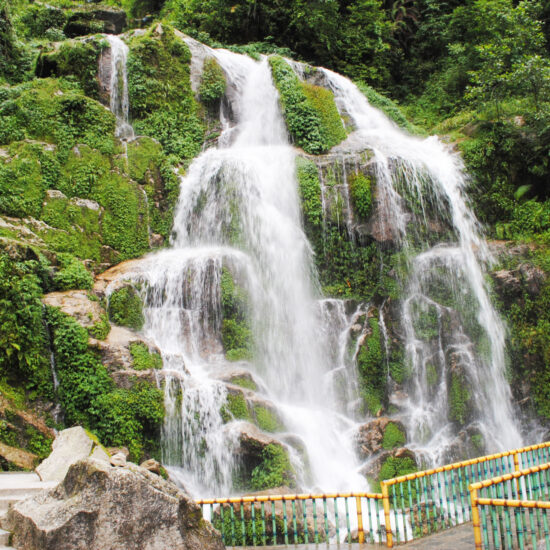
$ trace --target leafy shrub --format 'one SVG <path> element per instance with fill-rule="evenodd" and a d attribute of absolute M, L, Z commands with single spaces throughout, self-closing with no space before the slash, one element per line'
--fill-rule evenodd
<path fill-rule="evenodd" d="M 54 275 L 54 285 L 57 290 L 82 289 L 91 289 L 93 285 L 93 277 L 80 260 L 68 254 L 58 254 L 57 258 L 62 268 Z"/>
<path fill-rule="evenodd" d="M 211 104 L 222 98 L 224 96 L 227 85 L 224 72 L 214 58 L 207 58 L 204 63 L 202 76 L 201 77 L 201 83 L 199 87 L 199 93 L 201 100 L 207 104 Z"/>
<path fill-rule="evenodd" d="M 297 157 L 296 161 L 300 198 L 301 198 L 302 210 L 306 223 L 313 227 L 320 227 L 322 223 L 323 213 L 321 199 L 321 189 L 317 167 L 313 162 L 302 157 Z"/>
<path fill-rule="evenodd" d="M 21 385 L 35 396 L 40 395 L 51 400 L 53 396 L 53 386 L 47 350 L 47 336 L 42 318 L 43 310 L 41 300 L 42 290 L 38 276 L 39 268 L 37 261 L 15 261 L 2 251 L 0 253 L 0 377 L 17 386 Z"/>
<path fill-rule="evenodd" d="M 136 370 L 161 369 L 163 365 L 162 356 L 157 352 L 150 352 L 148 346 L 141 342 L 131 342 L 129 348 L 129 349 L 133 359 L 133 368 Z"/>
<path fill-rule="evenodd" d="M 100 320 L 93 325 L 94 326 L 88 329 L 89 335 L 94 338 L 100 340 L 104 340 L 108 335 L 110 331 L 111 327 L 109 321 L 108 316 L 104 314 L 100 314 Z"/>
<path fill-rule="evenodd" d="M 399 428 L 396 424 L 390 422 L 386 427 L 383 438 L 382 445 L 383 449 L 389 450 L 400 447 L 405 443 L 405 435 Z"/>
<path fill-rule="evenodd" d="M 329 95 L 310 85 L 302 83 L 287 62 L 279 56 L 273 56 L 269 58 L 274 80 L 278 90 L 288 129 L 296 144 L 307 152 L 313 154 L 322 154 L 345 138 L 345 132 L 341 121 L 337 122 L 337 112 L 332 93 L 327 91 Z"/>
<path fill-rule="evenodd" d="M 162 33 L 158 33 L 156 24 L 144 34 L 133 38 L 130 44 L 130 52 L 128 60 L 128 85 L 131 110 L 136 132 L 157 139 L 168 154 L 173 154 L 182 159 L 191 159 L 199 153 L 204 137 L 204 125 L 198 115 L 199 109 L 191 88 L 189 64 L 192 56 L 185 43 L 175 35 L 173 29 L 167 25 L 163 25 Z"/>
<path fill-rule="evenodd" d="M 378 412 L 382 405 L 385 394 L 385 371 L 381 343 L 381 338 L 379 326 L 377 318 L 373 317 L 369 319 L 369 324 L 371 331 L 364 344 L 360 349 L 357 358 L 357 363 L 360 379 L 360 384 L 367 409 L 374 415 Z"/>
<path fill-rule="evenodd" d="M 349 188 L 352 201 L 356 211 L 360 218 L 364 220 L 368 219 L 371 212 L 372 202 L 372 183 L 370 177 L 367 176 L 361 173 L 353 174 L 349 179 Z"/>
<path fill-rule="evenodd" d="M 72 318 L 56 308 L 46 307 L 46 318 L 52 334 L 52 340 L 59 383 L 58 394 L 68 424 L 80 424 L 94 431 L 105 445 L 120 446 L 127 446 L 130 451 L 132 460 L 137 461 L 146 453 L 150 454 L 157 451 L 161 425 L 164 417 L 163 392 L 145 382 L 138 382 L 130 389 L 115 388 L 112 380 L 97 356 L 88 347 L 88 332 Z"/>
<path fill-rule="evenodd" d="M 281 446 L 274 444 L 268 444 L 261 452 L 262 462 L 253 469 L 251 476 L 251 485 L 253 489 L 258 491 L 264 489 L 283 486 L 287 486 L 293 489 L 296 485 L 295 474 L 287 453 Z"/>
<path fill-rule="evenodd" d="M 143 308 L 143 303 L 137 291 L 131 286 L 125 286 L 112 293 L 109 297 L 108 311 L 110 320 L 116 324 L 138 330 L 142 328 L 144 323 Z"/>

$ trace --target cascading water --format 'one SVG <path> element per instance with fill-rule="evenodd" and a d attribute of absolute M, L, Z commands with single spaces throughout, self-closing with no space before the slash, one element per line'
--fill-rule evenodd
<path fill-rule="evenodd" d="M 460 156 L 452 153 L 435 137 L 422 140 L 404 134 L 379 111 L 369 105 L 362 93 L 347 79 L 328 70 L 322 70 L 334 93 L 339 109 L 351 118 L 356 130 L 337 148 L 345 151 L 371 149 L 374 154 L 378 216 L 385 229 L 404 250 L 408 259 L 401 323 L 405 334 L 406 356 L 413 372 L 408 397 L 398 399 L 413 447 L 433 463 L 441 463 L 456 433 L 450 420 L 451 415 L 467 415 L 468 411 L 449 411 L 448 393 L 467 386 L 469 394 L 468 406 L 474 407 L 475 426 L 483 437 L 487 451 L 518 447 L 522 440 L 511 402 L 511 392 L 505 378 L 505 328 L 491 304 L 484 276 L 484 267 L 492 261 L 477 222 L 465 199 L 464 192 L 466 181 Z M 447 229 L 446 243 L 432 245 L 433 218 Z M 407 199 L 412 200 L 416 211 L 414 219 L 404 207 Z"/>
<path fill-rule="evenodd" d="M 129 48 L 118 36 L 110 35 L 106 35 L 110 46 L 111 65 L 110 80 L 110 110 L 116 117 L 116 136 L 124 140 L 131 140 L 134 136 L 133 129 L 129 122 L 129 102 L 127 72 L 126 66 Z"/>
<path fill-rule="evenodd" d="M 192 164 L 183 180 L 174 223 L 172 249 L 148 257 L 134 278 L 142 283 L 146 294 L 145 331 L 163 353 L 164 367 L 161 375 L 165 382 L 166 420 L 163 435 L 163 461 L 191 491 L 200 494 L 226 494 L 232 490 L 233 458 L 244 423 L 225 419 L 223 412 L 227 397 L 227 386 L 214 378 L 222 371 L 235 367 L 224 358 L 220 335 L 223 322 L 220 286 L 226 269 L 247 294 L 247 314 L 253 342 L 250 362 L 244 364 L 253 374 L 266 399 L 273 402 L 286 429 L 307 451 L 307 469 L 296 451 L 289 450 L 302 486 L 358 490 L 366 488 L 366 479 L 358 473 L 352 435 L 358 425 L 347 412 L 357 404 L 353 359 L 345 356 L 346 339 L 361 310 L 346 312 L 338 300 L 319 300 L 310 247 L 302 229 L 295 170 L 295 152 L 289 144 L 267 60 L 258 61 L 226 51 L 206 49 L 208 54 L 216 57 L 236 94 L 232 108 L 238 124 L 224 127 L 218 148 L 205 151 Z M 342 335 L 338 340 L 337 353 L 331 356 L 330 339 L 318 337 L 328 330 L 327 323 L 336 324 Z"/>

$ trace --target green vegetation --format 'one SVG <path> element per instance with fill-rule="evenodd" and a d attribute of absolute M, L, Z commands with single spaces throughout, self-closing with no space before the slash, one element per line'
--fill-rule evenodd
<path fill-rule="evenodd" d="M 461 426 L 465 425 L 471 416 L 470 392 L 469 392 L 466 378 L 460 373 L 456 371 L 452 371 L 450 376 L 449 397 L 449 418 Z"/>
<path fill-rule="evenodd" d="M 221 414 L 224 422 L 228 422 L 234 419 L 251 420 L 251 418 L 247 403 L 244 397 L 241 393 L 228 393 L 226 403 L 222 409 Z"/>
<path fill-rule="evenodd" d="M 68 254 L 58 254 L 57 258 L 61 267 L 55 274 L 53 278 L 54 285 L 57 290 L 81 289 L 91 289 L 93 285 L 93 277 L 80 260 Z"/>
<path fill-rule="evenodd" d="M 33 397 L 40 396 L 53 399 L 53 383 L 51 375 L 47 349 L 48 341 L 42 318 L 43 311 L 40 299 L 43 291 L 42 286 L 43 266 L 36 260 L 18 261 L 11 258 L 5 252 L 0 252 L 0 377 L 8 386 L 23 387 Z"/>
<path fill-rule="evenodd" d="M 286 486 L 292 488 L 296 487 L 295 474 L 287 453 L 283 447 L 273 444 L 268 444 L 261 452 L 262 462 L 253 469 L 251 476 L 251 485 L 252 489 L 257 491 L 268 488 Z"/>
<path fill-rule="evenodd" d="M 167 153 L 176 155 L 180 160 L 190 160 L 199 153 L 204 137 L 205 127 L 199 116 L 199 108 L 191 89 L 189 64 L 191 59 L 191 54 L 186 44 L 174 34 L 174 30 L 167 25 L 162 25 L 162 31 L 155 25 L 144 34 L 134 36 L 130 42 L 130 53 L 128 59 L 128 77 L 129 97 L 133 124 L 137 134 L 149 136 L 159 141 Z"/>
<path fill-rule="evenodd" d="M 207 105 L 211 105 L 222 98 L 225 93 L 227 85 L 224 72 L 214 58 L 207 58 L 204 63 L 202 76 L 201 77 L 201 83 L 199 87 L 199 94 L 202 101 Z"/>
<path fill-rule="evenodd" d="M 52 333 L 52 346 L 54 351 L 59 382 L 58 395 L 68 425 L 79 424 L 89 428 L 97 435 L 102 443 L 111 446 L 127 446 L 132 460 L 137 461 L 145 454 L 149 456 L 157 451 L 161 425 L 164 417 L 163 398 L 162 391 L 144 382 L 138 382 L 129 390 L 116 388 L 106 369 L 95 354 L 88 347 L 88 332 L 73 319 L 57 309 L 48 307 L 46 311 L 46 319 Z"/>
<path fill-rule="evenodd" d="M 320 154 L 327 151 L 333 146 L 345 139 L 346 135 L 335 104 L 332 92 L 322 88 L 301 82 L 291 67 L 282 57 L 273 56 L 269 59 L 274 80 L 279 91 L 286 122 L 290 133 L 297 146 L 303 148 L 307 153 Z"/>
<path fill-rule="evenodd" d="M 284 426 L 276 414 L 271 410 L 264 407 L 260 405 L 256 405 L 254 408 L 254 414 L 257 425 L 264 431 L 273 433 L 280 432 L 284 430 Z"/>
<path fill-rule="evenodd" d="M 372 200 L 372 182 L 370 177 L 359 172 L 350 176 L 349 181 L 350 198 L 351 198 L 355 211 L 361 220 L 367 220 L 371 212 Z"/>
<path fill-rule="evenodd" d="M 258 389 L 256 383 L 252 380 L 248 378 L 243 376 L 239 376 L 239 377 L 232 378 L 230 382 L 235 385 L 239 386 L 246 389 L 254 390 L 254 391 Z"/>
<path fill-rule="evenodd" d="M 394 423 L 390 422 L 386 427 L 383 438 L 382 444 L 382 448 L 386 450 L 391 450 L 397 448 L 402 447 L 405 442 L 405 435 L 401 429 Z"/>
<path fill-rule="evenodd" d="M 110 331 L 111 327 L 109 321 L 108 316 L 104 314 L 100 314 L 100 320 L 98 321 L 90 328 L 88 330 L 90 337 L 100 340 L 106 339 Z"/>
<path fill-rule="evenodd" d="M 62 76 L 70 77 L 77 81 L 86 95 L 94 99 L 99 99 L 100 93 L 97 72 L 98 59 L 102 51 L 108 47 L 108 41 L 102 38 L 93 37 L 85 40 L 75 40 L 65 41 L 56 49 L 50 52 L 42 53 L 37 62 L 37 75 L 41 77 Z"/>
<path fill-rule="evenodd" d="M 133 286 L 126 286 L 114 291 L 109 297 L 108 311 L 110 320 L 116 324 L 121 326 L 125 326 L 134 330 L 140 330 L 143 326 L 144 322 L 143 309 L 143 303 L 139 294 Z"/>
<path fill-rule="evenodd" d="M 232 275 L 228 269 L 223 268 L 221 276 L 221 293 L 222 313 L 223 317 L 221 331 L 222 341 L 227 359 L 232 361 L 247 360 L 252 359 L 253 351 L 253 339 L 248 317 L 248 297 L 245 290 L 237 284 L 235 282 Z"/>
<path fill-rule="evenodd" d="M 151 352 L 146 344 L 142 342 L 133 342 L 128 346 L 133 359 L 133 368 L 136 370 L 162 369 L 163 363 L 161 355 L 155 351 Z"/>
<path fill-rule="evenodd" d="M 370 334 L 360 349 L 357 358 L 357 363 L 360 379 L 360 384 L 366 406 L 368 410 L 372 415 L 376 415 L 382 407 L 385 398 L 386 384 L 384 359 L 381 344 L 381 338 L 378 320 L 375 316 L 369 319 Z"/>
<path fill-rule="evenodd" d="M 312 161 L 298 156 L 296 159 L 297 175 L 299 186 L 299 190 L 304 218 L 306 225 L 312 230 L 321 227 L 323 219 L 323 215 L 321 199 L 321 190 L 317 167 Z"/>

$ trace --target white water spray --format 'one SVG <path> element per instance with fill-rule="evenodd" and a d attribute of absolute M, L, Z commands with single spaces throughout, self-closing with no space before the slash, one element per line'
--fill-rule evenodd
<path fill-rule="evenodd" d="M 108 34 L 106 37 L 110 45 L 111 64 L 110 87 L 110 110 L 116 117 L 116 136 L 124 140 L 131 140 L 134 136 L 133 129 L 129 122 L 129 98 L 128 91 L 127 70 L 128 46 L 117 36 Z"/>
<path fill-rule="evenodd" d="M 440 462 L 452 441 L 453 429 L 450 423 L 447 384 L 454 374 L 467 380 L 478 428 L 483 436 L 488 452 L 521 446 L 522 440 L 511 403 L 511 392 L 505 377 L 505 330 L 501 320 L 491 304 L 484 276 L 484 268 L 492 261 L 476 219 L 466 202 L 464 189 L 466 182 L 462 161 L 435 137 L 420 139 L 404 134 L 378 110 L 370 106 L 362 93 L 347 79 L 328 70 L 323 70 L 334 92 L 339 109 L 351 117 L 356 129 L 337 149 L 363 151 L 366 147 L 374 151 L 379 215 L 393 239 L 407 251 L 414 228 L 410 226 L 411 218 L 404 208 L 406 193 L 417 201 L 418 216 L 429 235 L 430 231 L 427 210 L 430 206 L 439 218 L 450 227 L 450 242 L 430 247 L 429 238 L 423 237 L 424 251 L 417 256 L 409 249 L 410 264 L 402 313 L 402 323 L 406 336 L 406 351 L 413 368 L 413 379 L 408 398 L 398 403 L 404 410 L 403 418 L 408 426 L 414 447 L 435 463 Z M 428 341 L 419 328 L 420 316 L 430 314 L 437 327 Z M 429 386 L 430 370 L 436 369 L 437 377 Z M 451 331 L 442 327 L 442 322 L 453 323 Z M 437 288 L 446 296 L 448 303 L 437 294 Z"/>

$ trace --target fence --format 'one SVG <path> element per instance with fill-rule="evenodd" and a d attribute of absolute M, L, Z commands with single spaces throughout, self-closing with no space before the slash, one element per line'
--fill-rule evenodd
<path fill-rule="evenodd" d="M 520 468 L 532 468 L 550 462 L 550 442 L 468 460 L 387 480 L 381 482 L 382 493 L 363 493 L 304 495 L 266 495 L 198 500 L 204 513 L 221 532 L 224 543 L 233 546 L 317 543 L 332 540 L 343 542 L 364 542 L 384 544 L 389 548 L 469 521 L 476 521 L 475 516 L 487 504 L 476 495 L 477 509 L 472 507 L 469 486 L 477 487 L 481 481 L 493 478 L 499 479 L 511 475 L 516 476 Z M 528 500 L 532 503 L 522 508 L 542 510 L 550 508 L 547 503 L 516 496 L 516 500 Z M 502 545 L 484 548 L 507 548 Z M 535 494 L 533 485 L 529 494 Z M 543 527 L 546 520 L 540 516 Z M 504 505 L 494 504 L 502 509 Z M 548 543 L 544 550 L 550 550 Z"/>
<path fill-rule="evenodd" d="M 231 498 L 205 499 L 196 502 L 203 507 L 203 515 L 208 516 L 213 524 L 221 532 L 223 543 L 231 546 L 291 544 L 301 544 L 327 542 L 335 536 L 337 541 L 378 543 L 386 534 L 381 521 L 383 514 L 382 494 L 360 493 L 340 494 L 329 494 L 263 495 Z"/>
<path fill-rule="evenodd" d="M 550 542 L 548 517 L 550 509 L 550 464 L 546 463 L 473 484 L 470 489 L 473 512 L 475 550 L 488 549 L 541 549 L 550 550 Z"/>

